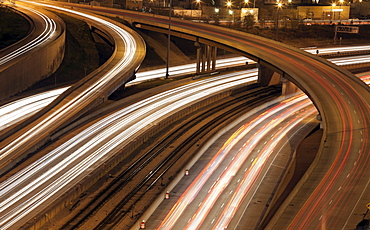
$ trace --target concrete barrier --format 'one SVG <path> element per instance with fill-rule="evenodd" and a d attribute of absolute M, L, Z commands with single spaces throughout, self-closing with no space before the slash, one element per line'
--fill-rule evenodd
<path fill-rule="evenodd" d="M 26 89 L 41 80 L 49 76 L 58 69 L 64 57 L 65 45 L 65 35 L 66 31 L 64 22 L 52 13 L 52 17 L 59 27 L 62 27 L 55 32 L 59 32 L 58 36 L 47 44 L 33 49 L 30 52 L 15 59 L 10 62 L 7 67 L 2 70 L 0 68 L 0 101 L 18 93 Z"/>

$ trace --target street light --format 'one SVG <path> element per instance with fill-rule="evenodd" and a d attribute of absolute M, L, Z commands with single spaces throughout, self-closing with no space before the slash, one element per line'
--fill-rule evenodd
<path fill-rule="evenodd" d="M 215 18 L 214 16 L 215 24 L 219 24 L 219 13 L 220 9 L 219 8 L 215 8 L 214 10 L 214 14 Z"/>
<path fill-rule="evenodd" d="M 341 17 L 342 5 L 344 2 L 344 0 L 339 0 L 340 7 L 339 16 L 339 20 L 341 20 Z"/>
<path fill-rule="evenodd" d="M 278 1 L 277 2 L 277 8 L 276 23 L 276 40 L 278 40 L 278 36 L 279 20 L 279 9 L 282 8 L 282 3 Z"/>
<path fill-rule="evenodd" d="M 166 73 L 165 78 L 168 79 L 169 77 L 169 68 L 170 52 L 170 44 L 171 40 L 170 42 L 171 25 L 172 6 L 172 0 L 169 0 L 169 17 L 168 34 L 167 50 L 166 67 Z"/>
<path fill-rule="evenodd" d="M 246 4 L 247 5 L 249 6 L 249 0 L 244 0 L 244 8 Z"/>
<path fill-rule="evenodd" d="M 231 8 L 232 8 L 232 2 L 231 1 L 227 1 L 226 4 L 227 10 L 228 8 L 229 17 L 232 17 L 230 16 L 234 13 L 233 12 Z"/>
<path fill-rule="evenodd" d="M 232 2 L 231 1 L 227 1 L 226 6 L 228 7 L 226 8 L 231 8 L 232 6 Z"/>
<path fill-rule="evenodd" d="M 336 7 L 336 3 L 332 3 L 331 6 L 332 10 L 331 11 L 332 16 L 331 17 L 332 20 L 335 20 L 335 13 L 334 8 Z"/>
<path fill-rule="evenodd" d="M 195 1 L 198 9 L 200 8 L 201 11 L 200 18 L 202 17 L 202 7 L 201 0 L 197 0 Z"/>
<path fill-rule="evenodd" d="M 230 10 L 228 11 L 231 18 L 232 23 L 234 23 L 234 11 L 232 9 L 228 9 Z"/>

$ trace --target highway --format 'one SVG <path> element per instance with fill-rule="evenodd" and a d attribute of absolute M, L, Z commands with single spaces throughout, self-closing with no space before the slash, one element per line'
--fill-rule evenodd
<path fill-rule="evenodd" d="M 356 80 L 348 73 L 331 65 L 320 59 L 308 56 L 296 50 L 282 46 L 267 46 L 268 41 L 259 41 L 264 40 L 246 36 L 233 31 L 227 31 L 214 30 L 206 24 L 200 27 L 207 27 L 209 39 L 221 42 L 245 51 L 248 47 L 248 52 L 255 56 L 260 57 L 287 73 L 295 83 L 303 89 L 312 99 L 319 110 L 324 122 L 323 124 L 325 129 L 323 144 L 326 143 L 326 148 L 321 148 L 320 152 L 321 156 L 330 157 L 337 153 L 338 158 L 343 152 L 344 156 L 341 162 L 352 166 L 354 162 L 345 156 L 355 157 L 359 153 L 367 152 L 369 143 L 365 143 L 368 138 L 368 118 L 365 114 L 369 114 L 368 97 L 369 90 Z M 326 163 L 317 162 L 313 165 L 322 169 L 312 171 L 312 174 L 317 171 L 326 172 L 330 165 L 325 162 L 336 162 L 339 160 L 329 159 L 324 162 Z M 338 173 L 338 170 L 331 170 L 328 174 L 322 174 L 318 177 L 336 178 L 329 173 Z M 313 212 L 317 207 L 304 207 L 304 212 Z M 349 140 L 363 140 L 362 144 L 356 145 Z M 310 188 L 315 187 L 318 181 L 309 181 Z M 357 186 L 362 187 L 366 186 L 366 181 L 357 182 Z M 186 24 L 174 23 L 177 27 L 188 28 Z M 187 31 L 194 31 L 198 26 L 192 25 Z M 315 191 L 319 194 L 328 194 L 328 192 L 319 192 Z M 335 199 L 339 202 L 344 201 L 344 199 Z M 204 36 L 204 30 L 198 34 Z M 295 202 L 305 202 L 305 200 L 303 199 Z M 350 205 L 354 206 L 355 202 L 351 201 Z M 355 131 L 363 128 L 363 132 Z M 306 202 L 308 204 L 312 206 L 313 202 Z M 290 60 L 288 65 L 284 60 Z M 359 159 L 365 163 L 369 163 L 365 160 Z M 234 45 L 240 43 L 245 46 Z M 327 198 L 321 200 L 329 202 Z M 337 191 L 334 187 L 331 191 Z M 357 198 L 362 194 L 356 194 Z M 361 146 L 359 149 L 354 146 Z M 343 224 L 338 221 L 338 225 Z M 323 220 L 327 221 L 328 217 Z M 318 223 L 311 223 L 314 225 Z"/>
<path fill-rule="evenodd" d="M 370 47 L 370 46 L 365 45 L 363 46 L 348 46 L 338 47 L 320 48 L 315 47 L 311 48 L 301 48 L 305 50 L 305 51 L 315 55 L 317 54 L 317 51 L 319 51 L 318 55 L 326 55 L 343 53 L 354 52 L 359 51 L 357 52 L 362 52 L 368 50 Z"/>
<path fill-rule="evenodd" d="M 118 152 L 142 133 L 163 119 L 165 114 L 169 114 L 209 96 L 234 87 L 246 84 L 246 79 L 256 79 L 250 71 L 244 71 L 237 74 L 229 75 L 196 81 L 138 102 L 115 112 L 89 125 L 71 139 L 67 138 L 63 144 L 1 183 L 0 188 L 1 212 L 0 227 L 4 229 L 20 227 L 67 191 L 73 188 L 92 171 L 97 168 L 107 159 Z"/>
<path fill-rule="evenodd" d="M 31 33 L 26 37 L 20 41 L 0 51 L 0 71 L 7 67 L 8 63 L 13 60 L 41 46 L 47 45 L 58 33 L 56 33 L 57 25 L 54 20 L 48 17 L 48 16 L 41 12 L 32 8 L 20 5 L 17 9 L 18 10 L 29 16 L 29 18 L 31 25 Z M 57 28 L 60 30 L 63 28 Z"/>
<path fill-rule="evenodd" d="M 96 126 L 92 126 L 87 130 L 83 133 L 79 134 L 76 138 L 80 137 L 84 137 L 88 142 L 89 143 L 83 144 L 83 142 L 72 140 L 59 147 L 56 151 L 67 150 L 72 151 L 76 153 L 77 150 L 73 146 L 71 143 L 75 142 L 75 144 L 83 146 L 81 151 L 86 153 L 90 151 L 88 150 L 99 148 L 101 142 L 102 143 L 106 143 L 108 138 L 108 140 L 110 140 L 111 136 L 107 136 L 107 139 L 102 139 L 100 134 L 90 134 L 92 130 L 96 130 Z M 22 179 L 18 179 L 18 181 L 23 179 L 25 176 L 26 178 L 30 177 L 29 179 L 32 180 L 30 176 L 32 175 L 28 171 L 32 169 L 33 173 L 39 174 L 39 170 L 43 171 L 44 172 L 44 176 L 40 179 L 44 179 L 43 177 L 46 176 L 45 180 L 48 179 L 53 180 L 51 179 L 54 175 L 56 179 L 57 177 L 53 174 L 56 173 L 56 169 L 61 169 L 60 165 L 66 164 L 66 160 L 72 160 L 72 157 L 71 155 L 70 157 L 71 159 L 67 159 L 62 161 L 59 159 L 65 157 L 65 154 L 63 157 L 61 156 L 57 157 L 57 156 L 53 156 L 53 158 L 55 157 L 55 162 L 50 164 L 56 164 L 56 161 L 60 163 L 52 167 L 49 165 L 42 165 L 42 168 L 41 166 L 41 162 L 43 161 L 47 161 L 51 159 L 51 156 L 47 156 L 50 157 L 48 160 L 45 158 L 41 159 L 40 162 L 36 162 L 28 168 L 23 171 L 18 175 L 16 175 L 22 178 Z M 54 181 L 56 182 L 50 183 L 52 182 L 48 183 L 45 182 L 46 185 L 50 186 L 51 191 L 52 191 L 56 193 L 55 187 L 60 187 L 61 183 L 58 184 L 58 180 Z M 26 190 L 31 192 L 30 187 L 33 183 L 28 182 L 29 185 L 25 187 L 25 189 L 19 192 L 23 195 L 24 195 L 23 199 L 28 199 L 28 196 L 26 195 L 24 190 Z M 127 125 L 128 126 L 120 125 L 114 125 L 113 127 L 115 128 L 120 127 L 124 130 L 129 126 L 131 125 L 125 121 L 122 123 Z M 112 131 L 111 129 L 103 132 L 107 134 L 114 135 L 120 131 Z M 247 71 L 245 72 L 247 77 L 250 78 L 250 76 L 254 76 L 255 74 L 253 70 L 251 71 Z M 232 74 L 228 76 L 223 76 L 228 80 L 226 81 L 234 82 L 235 79 L 231 78 Z M 13 182 L 8 185 L 15 186 L 14 190 L 18 190 L 18 186 L 22 186 L 22 184 L 18 185 L 14 182 Z M 106 125 L 111 126 L 113 120 L 107 119 L 105 122 Z M 73 155 L 73 159 L 75 158 L 84 159 L 89 159 L 85 156 L 86 157 L 77 156 Z M 112 145 L 106 144 L 105 144 L 104 146 L 108 148 L 109 151 L 112 146 L 113 149 Z M 84 165 L 82 169 L 80 170 L 85 171 L 86 166 L 88 169 L 89 165 Z M 72 171 L 74 176 L 80 175 L 81 177 L 84 176 L 77 173 Z M 212 88 L 212 86 L 208 86 L 217 92 L 218 88 Z M 73 183 L 69 184 L 69 185 L 62 183 L 66 186 L 72 186 L 73 188 Z M 193 92 L 185 88 L 186 91 L 191 94 Z M 102 153 L 101 153 L 100 157 L 108 157 Z M 141 120 L 139 119 L 141 118 L 136 115 L 132 115 L 132 117 L 138 117 L 137 119 Z M 45 170 L 50 168 L 50 172 L 46 173 Z M 220 82 L 216 84 L 220 84 L 224 86 L 224 82 Z M 9 179 L 6 184 L 10 182 L 8 181 L 13 181 L 13 178 Z M 96 147 L 91 146 L 92 143 L 96 144 Z M 14 196 L 10 199 L 15 202 Z M 150 125 L 151 123 L 152 125 L 153 121 L 148 121 Z M 158 105 L 154 105 L 153 107 L 158 108 Z M 10 191 L 9 189 L 9 194 L 15 193 Z M 199 89 L 203 92 L 201 94 L 204 94 L 203 89 Z M 195 98 L 198 98 L 198 95 L 194 95 Z M 150 113 L 152 111 L 150 110 L 145 110 Z M 131 108 L 126 108 L 129 110 L 134 110 Z M 75 167 L 82 167 L 82 165 L 79 165 Z M 19 221 L 18 219 L 17 223 L 21 223 L 20 219 Z M 174 93 L 176 96 L 177 92 L 176 91 L 172 93 Z M 42 206 L 46 204 L 41 202 Z M 165 94 L 161 96 L 165 96 L 169 95 Z M 175 101 L 179 101 L 176 97 Z M 138 103 L 142 106 L 144 104 L 140 103 Z M 148 125 L 144 125 L 141 127 L 145 127 Z M 111 143 L 115 143 L 114 139 L 113 142 L 108 142 Z M 234 83 L 239 85 L 239 82 Z M 143 114 L 144 117 L 148 114 Z M 120 139 L 120 136 L 115 138 Z M 95 158 L 91 160 L 98 160 Z M 184 95 L 185 98 L 188 95 Z M 136 123 L 135 120 L 133 123 L 137 124 Z M 95 137 L 94 139 L 94 135 L 98 135 Z M 93 170 L 90 167 L 89 170 Z M 61 181 L 64 178 L 60 178 Z M 71 178 L 67 178 L 71 180 L 73 179 Z M 75 184 L 78 181 L 74 181 Z M 158 99 L 156 99 L 160 101 L 162 100 Z M 84 148 L 88 147 L 89 148 L 85 149 Z M 140 129 L 135 129 L 138 130 L 142 130 Z M 21 194 L 16 194 L 16 195 L 20 195 Z M 251 79 L 255 79 L 255 77 Z M 4 186 L 4 188 L 6 187 L 8 186 Z M 68 188 L 64 188 L 67 189 L 68 191 Z M 13 219 L 14 217 L 10 218 Z M 99 132 L 101 132 L 100 129 Z M 91 161 L 90 164 L 92 164 Z M 27 184 L 27 182 L 24 183 Z M 35 204 L 32 205 L 35 206 Z M 167 111 L 169 110 L 164 110 Z M 118 115 L 113 115 L 116 116 Z M 134 128 L 136 127 L 131 127 Z M 74 162 L 77 163 L 79 162 Z M 72 166 L 67 166 L 70 167 Z M 33 207 L 36 208 L 38 207 Z"/>
<path fill-rule="evenodd" d="M 35 113 L 51 102 L 53 100 L 68 88 L 61 88 L 42 93 L 5 104 L 0 107 L 0 123 L 4 125 L 0 127 L 0 131 Z M 164 78 L 166 70 L 162 68 L 161 69 L 146 71 L 140 71 L 136 74 L 136 78 L 125 85 L 128 86 L 137 84 L 157 78 Z M 370 62 L 370 55 L 358 55 L 360 56 L 348 57 L 330 58 L 328 60 L 339 66 L 344 65 L 350 65 Z M 250 63 L 253 61 L 244 57 L 240 56 L 240 57 L 225 58 L 216 60 L 216 68 L 228 68 L 238 66 L 243 66 L 246 62 Z M 169 72 L 172 78 L 178 76 L 188 74 L 195 74 L 196 63 L 183 65 L 170 67 Z M 370 47 L 366 46 L 357 46 L 355 47 L 343 47 L 324 49 L 326 54 L 336 53 L 339 51 L 346 52 L 363 51 L 369 49 Z M 258 69 L 254 69 L 256 77 Z"/>
<path fill-rule="evenodd" d="M 261 229 L 261 223 L 273 196 L 293 158 L 294 152 L 303 137 L 319 123 L 315 118 L 317 111 L 305 95 L 301 94 L 281 101 L 266 109 L 257 110 L 255 114 L 242 118 L 248 122 L 233 128 L 236 132 L 224 134 L 229 137 L 218 151 L 213 148 L 209 148 L 198 166 L 190 168 L 190 176 L 185 177 L 171 193 L 176 195 L 170 206 L 166 199 L 146 222 L 148 229 L 257 229 Z M 365 75 L 360 78 L 368 84 L 370 83 L 370 75 Z M 156 213 L 167 213 L 165 216 Z M 211 160 L 204 160 L 211 157 Z"/>
<path fill-rule="evenodd" d="M 145 55 L 145 44 L 141 37 L 133 31 L 128 28 L 124 29 L 114 22 L 103 19 L 99 17 L 60 8 L 54 6 L 53 10 L 61 10 L 67 13 L 75 14 L 76 17 L 84 17 L 88 22 L 99 24 L 106 32 L 112 36 L 115 42 L 115 51 L 113 55 L 105 64 L 77 83 L 70 88 L 45 108 L 27 120 L 27 125 L 1 142 L 0 145 L 0 162 L 1 174 L 13 166 L 30 152 L 34 151 L 47 141 L 53 133 L 60 129 L 89 110 L 104 102 L 110 94 L 118 87 L 131 79 L 143 60 Z"/>
<path fill-rule="evenodd" d="M 241 52 L 250 57 L 274 67 L 279 71 L 283 72 L 285 77 L 305 92 L 317 108 L 322 119 L 323 135 L 317 157 L 303 178 L 277 212 L 267 229 L 290 229 L 315 228 L 321 226 L 329 226 L 333 228 L 342 228 L 352 221 L 357 221 L 352 216 L 352 211 L 349 207 L 355 208 L 368 201 L 364 200 L 363 191 L 368 187 L 367 168 L 369 164 L 368 154 L 370 147 L 368 142 L 370 132 L 369 128 L 370 118 L 370 92 L 369 87 L 349 72 L 321 58 L 295 48 L 273 41 L 245 33 L 211 25 L 173 19 L 171 23 L 171 30 L 198 37 L 231 47 L 237 52 Z M 133 12 L 98 8 L 93 7 L 93 10 L 129 18 L 140 24 L 147 24 L 164 28 L 168 28 L 168 18 Z M 335 203 L 335 209 L 330 204 Z M 352 189 L 356 185 L 356 190 Z"/>
<path fill-rule="evenodd" d="M 95 130 L 96 128 L 94 127 L 92 127 L 84 133 L 77 136 L 83 136 L 87 141 L 88 139 L 90 144 L 84 144 L 84 146 L 89 146 L 89 149 L 95 147 L 91 147 L 91 143 L 95 143 L 96 142 L 96 138 L 92 140 L 92 136 L 88 135 L 86 135 L 92 131 L 90 130 Z M 73 151 L 76 151 L 72 145 L 71 146 L 71 142 L 68 142 L 58 148 L 58 151 L 64 149 L 71 150 L 72 147 Z M 101 136 L 98 136 L 98 137 L 101 142 L 97 142 L 95 146 L 99 146 L 100 143 L 105 143 L 106 141 L 106 139 L 101 139 Z M 250 76 L 254 76 L 255 74 L 252 69 L 252 71 L 248 71 L 244 73 L 248 73 L 248 77 Z M 110 131 L 105 131 L 105 133 L 109 133 L 115 135 L 116 131 L 108 130 Z M 57 173 L 53 170 L 60 167 L 55 166 L 50 169 L 53 173 Z M 50 165 L 45 166 L 44 165 L 42 169 L 37 169 L 40 170 L 45 170 L 46 168 L 50 168 Z M 229 76 L 223 76 L 225 77 L 230 81 L 232 82 L 235 79 L 229 78 L 226 77 L 231 77 L 231 75 Z M 112 120 L 107 120 L 106 122 L 107 126 L 108 124 L 111 125 Z M 29 168 L 24 170 L 27 171 L 32 168 L 36 166 L 34 165 Z M 117 127 L 121 126 L 123 127 L 120 128 L 125 129 L 125 126 L 123 125 L 117 125 L 118 126 Z M 60 161 L 60 158 L 56 158 L 56 161 Z M 51 187 L 51 188 L 54 192 L 55 187 Z M 85 157 L 81 157 L 82 159 L 86 159 Z M 154 107 L 159 107 L 156 105 L 154 105 Z M 57 183 L 55 186 L 59 187 Z M 152 123 L 152 121 L 148 121 L 150 122 L 151 125 Z M 217 88 L 213 89 L 217 91 Z M 136 117 L 136 115 L 133 115 L 133 117 Z M 107 137 L 108 141 L 110 137 Z M 83 144 L 83 142 L 79 144 L 79 145 Z M 41 159 L 41 161 L 43 160 L 47 160 L 45 159 Z M 36 174 L 38 174 L 38 171 L 36 171 Z M 98 135 L 96 134 L 90 134 L 93 135 Z M 35 163 L 36 165 L 40 163 Z M 70 185 L 68 186 L 74 186 L 72 185 L 74 184 Z M 64 164 L 64 162 L 60 163 L 63 164 Z M 221 84 L 223 83 L 219 83 L 217 84 Z M 207 87 L 211 87 L 213 86 L 209 86 Z M 196 94 L 195 97 L 196 98 L 197 98 Z M 80 142 L 76 142 L 76 144 L 78 143 Z M 29 174 L 27 173 L 27 175 L 31 175 Z M 255 76 L 254 78 L 251 79 L 255 79 Z M 107 145 L 103 145 L 106 146 L 107 148 Z M 176 94 L 176 92 L 173 93 Z M 185 95 L 184 95 L 185 97 L 187 96 Z M 177 99 L 174 100 L 177 101 Z M 130 110 L 130 108 L 127 109 Z M 123 123 L 126 124 L 126 122 Z M 112 147 L 109 145 L 108 145 L 108 146 Z M 68 148 L 65 147 L 68 146 Z M 9 192 L 10 194 L 12 193 L 10 192 Z M 116 125 L 115 126 L 113 127 L 116 127 Z M 78 156 L 73 156 L 76 157 Z M 23 177 L 25 176 L 24 174 Z"/>
<path fill-rule="evenodd" d="M 30 26 L 30 30 L 28 35 L 19 41 L 1 50 L 0 51 L 0 79 L 2 83 L 0 86 L 0 101 L 4 100 L 13 95 L 26 89 L 38 81 L 48 76 L 59 67 L 64 55 L 64 49 L 60 49 L 58 52 L 48 53 L 47 58 L 45 53 L 54 51 L 61 46 L 64 48 L 65 32 L 65 24 L 59 17 L 47 11 L 33 9 L 26 6 L 20 5 L 14 8 L 29 21 Z M 30 55 L 40 59 L 40 62 L 30 64 Z"/>
<path fill-rule="evenodd" d="M 0 130 L 1 131 L 27 118 L 31 116 L 49 104 L 65 91 L 69 87 L 60 88 L 48 91 L 19 99 L 5 104 L 0 107 L 0 121 L 1 125 Z"/>
<path fill-rule="evenodd" d="M 243 200 L 257 190 L 256 184 L 260 182 L 256 179 L 264 173 L 262 170 L 268 171 L 264 168 L 268 161 L 276 167 L 287 167 L 283 163 L 279 164 L 270 160 L 269 157 L 273 158 L 277 156 L 278 150 L 280 146 L 276 148 L 278 141 L 290 141 L 285 139 L 287 134 L 289 138 L 293 138 L 291 130 L 302 128 L 302 120 L 308 117 L 307 122 L 314 120 L 317 113 L 312 104 L 305 96 L 301 95 L 300 96 L 287 99 L 276 104 L 271 108 L 259 111 L 250 118 L 245 118 L 248 122 L 239 127 L 229 138 L 203 169 L 196 177 L 190 185 L 173 206 L 170 213 L 166 217 L 161 225 L 157 226 L 156 229 L 221 229 L 230 228 L 234 230 L 235 226 L 229 226 L 229 223 L 234 216 L 240 205 Z M 253 229 L 252 224 L 254 219 L 250 219 L 251 224 L 244 229 Z M 270 186 L 273 187 L 274 183 L 278 183 L 269 179 Z M 312 129 L 315 126 L 308 126 L 308 130 Z M 292 152 L 294 147 L 293 143 L 290 147 Z M 287 152 L 288 157 L 291 152 Z M 258 212 L 253 209 L 252 212 Z"/>

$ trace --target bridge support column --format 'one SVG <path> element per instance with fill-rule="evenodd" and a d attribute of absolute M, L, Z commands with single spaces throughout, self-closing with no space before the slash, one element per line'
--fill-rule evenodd
<path fill-rule="evenodd" d="M 285 96 L 298 93 L 300 90 L 297 86 L 287 79 L 283 77 L 281 78 L 282 86 L 282 95 Z"/>
<path fill-rule="evenodd" d="M 203 44 L 198 43 L 200 42 L 195 42 L 195 45 L 197 49 L 197 57 L 196 70 L 196 74 L 206 73 L 215 71 L 216 67 L 216 63 L 217 47 Z"/>
<path fill-rule="evenodd" d="M 258 69 L 258 82 L 261 86 L 265 86 L 274 85 L 280 83 L 281 78 L 280 74 L 279 74 L 267 67 L 263 65 L 258 63 L 257 65 Z"/>
<path fill-rule="evenodd" d="M 282 85 L 282 95 L 285 96 L 298 93 L 300 90 L 297 86 L 284 77 L 287 75 L 284 73 L 280 74 L 276 72 L 272 69 L 265 66 L 259 63 L 257 64 L 258 68 L 258 83 L 262 86 L 267 86 L 279 84 L 281 81 Z"/>

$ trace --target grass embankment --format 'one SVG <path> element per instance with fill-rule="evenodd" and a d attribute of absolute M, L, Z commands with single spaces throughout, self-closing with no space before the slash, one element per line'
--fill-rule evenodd
<path fill-rule="evenodd" d="M 30 33 L 30 24 L 27 19 L 24 18 L 24 17 L 10 9 L 0 4 L 0 50 L 6 48 L 6 47 L 15 43 L 23 38 Z"/>

